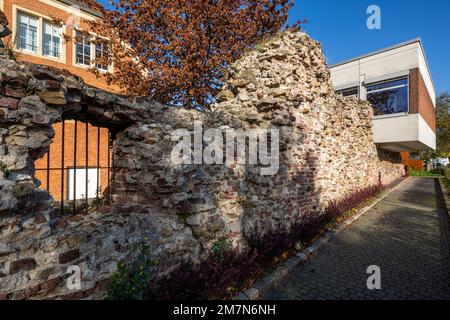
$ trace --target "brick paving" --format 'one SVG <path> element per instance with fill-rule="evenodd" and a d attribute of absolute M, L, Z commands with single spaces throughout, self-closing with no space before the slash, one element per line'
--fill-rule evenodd
<path fill-rule="evenodd" d="M 450 273 L 447 214 L 438 181 L 434 179 L 422 178 L 411 178 L 364 215 L 353 226 L 338 235 L 315 257 L 295 269 L 274 288 L 264 295 L 263 299 L 314 299 L 399 299 L 403 300 L 416 299 L 450 299 Z M 366 271 L 369 265 L 378 265 L 381 269 L 381 290 L 367 290 L 366 282 L 369 275 Z"/>

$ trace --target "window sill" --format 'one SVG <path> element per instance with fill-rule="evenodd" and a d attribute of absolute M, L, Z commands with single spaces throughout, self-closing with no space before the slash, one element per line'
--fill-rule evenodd
<path fill-rule="evenodd" d="M 42 55 L 36 52 L 27 50 L 25 49 L 14 49 L 13 51 L 19 55 L 22 54 L 44 59 L 60 63 L 64 63 L 64 60 L 59 58 L 55 58 L 50 56 Z"/>
<path fill-rule="evenodd" d="M 38 55 L 37 51 L 34 51 L 26 49 L 18 48 L 20 49 L 15 49 L 13 50 L 19 53 L 24 53 L 26 54 L 38 56 L 39 54 Z"/>
<path fill-rule="evenodd" d="M 89 65 L 80 64 L 75 62 L 73 65 L 76 67 L 88 70 L 91 69 L 91 66 Z"/>
<path fill-rule="evenodd" d="M 112 73 L 112 71 L 110 70 L 105 70 L 96 68 L 91 65 L 87 65 L 79 64 L 75 62 L 73 65 L 73 66 L 87 70 L 97 70 L 99 73 L 104 74 Z"/>
<path fill-rule="evenodd" d="M 374 120 L 390 118 L 401 117 L 408 116 L 409 114 L 409 112 L 400 112 L 402 113 L 397 113 L 382 115 L 374 116 Z"/>
<path fill-rule="evenodd" d="M 112 73 L 110 70 L 98 69 L 97 69 L 99 73 L 100 73 L 104 75 Z"/>
<path fill-rule="evenodd" d="M 43 58 L 54 61 L 58 62 L 62 62 L 62 59 L 53 57 L 54 56 L 42 55 Z"/>

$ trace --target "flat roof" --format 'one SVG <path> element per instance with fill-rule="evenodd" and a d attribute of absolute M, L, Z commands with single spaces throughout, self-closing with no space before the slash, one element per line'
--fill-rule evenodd
<path fill-rule="evenodd" d="M 406 46 L 411 44 L 418 43 L 420 45 L 426 64 L 431 80 L 433 87 L 434 90 L 436 91 L 435 85 L 431 74 L 431 70 L 428 61 L 423 45 L 422 40 L 420 37 L 407 41 L 388 47 L 371 52 L 357 57 L 342 61 L 338 63 L 329 66 L 330 69 L 356 61 L 383 53 L 389 51 Z"/>

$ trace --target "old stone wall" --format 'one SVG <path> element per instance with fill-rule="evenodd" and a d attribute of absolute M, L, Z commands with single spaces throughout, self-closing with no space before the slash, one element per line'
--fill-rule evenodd
<path fill-rule="evenodd" d="M 286 228 L 308 216 L 322 211 L 331 200 L 341 199 L 352 192 L 381 183 L 388 184 L 405 173 L 398 155 L 377 149 L 373 141 L 372 123 L 373 111 L 369 104 L 335 94 L 320 45 L 305 35 L 287 33 L 282 37 L 271 41 L 250 53 L 231 68 L 229 78 L 214 109 L 239 119 L 248 127 L 276 127 L 281 131 L 280 154 L 280 169 L 277 175 L 263 178 L 246 169 L 245 190 L 245 203 L 242 215 L 237 218 L 244 226 L 242 233 L 264 232 L 270 226 L 275 229 Z"/>
<path fill-rule="evenodd" d="M 368 104 L 337 96 L 334 92 L 320 45 L 302 33 L 285 33 L 250 52 L 230 68 L 226 83 L 212 111 L 204 112 L 167 107 L 143 98 L 129 99 L 86 86 L 81 79 L 56 69 L 1 60 L 0 131 L 0 158 L 2 169 L 0 175 L 0 298 L 12 299 L 37 297 L 58 298 L 100 297 L 104 291 L 104 285 L 119 260 L 132 260 L 136 253 L 134 246 L 145 239 L 151 246 L 155 256 L 159 261 L 158 274 L 169 272 L 183 257 L 197 260 L 214 241 L 224 236 L 233 239 L 235 245 L 245 248 L 247 238 L 273 230 L 285 230 L 315 214 L 320 214 L 331 200 L 340 199 L 353 192 L 380 183 L 390 183 L 404 173 L 397 155 L 376 149 L 372 135 L 372 110 Z M 34 161 L 46 153 L 53 137 L 52 125 L 64 119 L 76 119 L 107 128 L 113 133 L 114 177 L 111 190 L 113 203 L 93 214 L 62 215 L 54 209 L 54 201 L 47 192 L 37 188 L 39 183 L 34 176 Z M 261 176 L 261 164 L 243 165 L 234 160 L 227 165 L 190 164 L 176 165 L 171 161 L 171 152 L 177 143 L 171 134 L 178 129 L 193 130 L 195 122 L 201 122 L 203 128 L 236 129 L 278 128 L 280 132 L 279 170 L 275 175 Z M 72 265 L 80 266 L 82 276 L 82 289 L 69 291 L 65 282 L 67 268 Z"/>

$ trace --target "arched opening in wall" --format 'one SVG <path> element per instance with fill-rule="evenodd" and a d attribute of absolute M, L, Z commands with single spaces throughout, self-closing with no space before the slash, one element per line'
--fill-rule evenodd
<path fill-rule="evenodd" d="M 100 206 L 109 205 L 111 201 L 111 185 L 113 170 L 112 138 L 108 128 L 95 126 L 86 121 L 70 119 L 53 125 L 55 133 L 53 140 L 46 155 L 35 162 L 35 177 L 41 182 L 40 188 L 49 191 L 57 204 L 55 208 L 63 213 L 90 213 L 98 210 Z"/>

